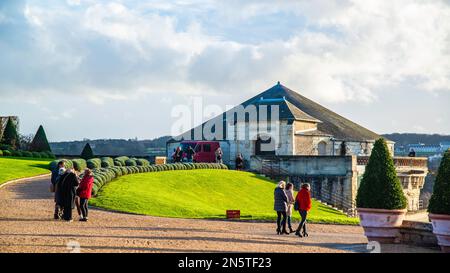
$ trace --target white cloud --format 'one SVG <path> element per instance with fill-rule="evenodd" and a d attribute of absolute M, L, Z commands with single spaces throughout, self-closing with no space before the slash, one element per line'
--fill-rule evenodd
<path fill-rule="evenodd" d="M 31 0 L 10 3 L 0 7 L 0 94 L 8 94 L 11 100 L 25 96 L 30 100 L 40 100 L 45 96 L 57 94 L 79 96 L 96 105 L 103 105 L 107 102 L 136 101 L 146 96 L 157 96 L 162 93 L 179 95 L 196 94 L 210 95 L 227 94 L 240 99 L 248 97 L 280 80 L 283 84 L 313 99 L 326 103 L 339 103 L 352 102 L 370 104 L 380 100 L 380 91 L 405 89 L 413 86 L 416 92 L 428 92 L 437 96 L 450 93 L 450 5 L 444 1 L 384 1 L 376 0 L 352 1 L 280 1 L 275 4 L 271 1 L 151 1 L 113 1 L 107 2 L 72 0 L 43 2 Z"/>

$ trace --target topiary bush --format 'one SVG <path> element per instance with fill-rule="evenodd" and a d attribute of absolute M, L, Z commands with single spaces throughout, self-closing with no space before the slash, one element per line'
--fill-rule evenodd
<path fill-rule="evenodd" d="M 433 214 L 441 214 L 450 215 L 450 148 L 444 154 L 439 167 L 435 182 L 433 188 L 433 193 L 429 202 L 428 211 Z"/>
<path fill-rule="evenodd" d="M 3 152 L 4 151 L 0 150 L 0 156 L 3 156 Z"/>
<path fill-rule="evenodd" d="M 89 143 L 86 143 L 86 144 L 83 149 L 81 153 L 80 157 L 86 160 L 92 159 L 94 158 L 94 154 L 92 149 Z"/>
<path fill-rule="evenodd" d="M 86 160 L 80 158 L 78 159 L 73 159 L 71 160 L 73 164 L 74 169 L 80 172 L 86 169 L 87 168 L 87 164 Z"/>
<path fill-rule="evenodd" d="M 395 169 L 394 163 L 389 151 L 385 140 L 381 138 L 376 141 L 367 165 L 357 193 L 356 203 L 358 208 L 389 209 L 387 210 L 405 209 L 407 205 L 407 201 Z"/>
<path fill-rule="evenodd" d="M 12 156 L 12 152 L 8 150 L 4 150 L 3 152 L 3 156 Z"/>
<path fill-rule="evenodd" d="M 110 157 L 102 157 L 101 160 L 101 164 L 102 168 L 104 168 L 113 167 L 114 165 L 114 160 Z"/>
<path fill-rule="evenodd" d="M 135 160 L 133 159 L 128 159 L 125 161 L 125 165 L 128 166 L 137 166 L 137 164 Z"/>
<path fill-rule="evenodd" d="M 138 166 L 149 166 L 149 164 L 150 164 L 148 160 L 144 159 L 137 159 L 136 162 Z"/>
<path fill-rule="evenodd" d="M 101 160 L 98 158 L 94 158 L 87 160 L 87 167 L 90 169 L 97 169 L 101 167 Z"/>
<path fill-rule="evenodd" d="M 33 153 L 28 151 L 23 151 L 22 154 L 23 157 L 28 157 L 29 158 L 33 157 Z"/>
<path fill-rule="evenodd" d="M 130 158 L 126 156 L 119 156 L 121 157 L 117 157 L 114 159 L 114 163 L 119 162 L 120 162 L 121 165 L 119 166 L 126 166 L 125 162 Z"/>
<path fill-rule="evenodd" d="M 35 158 L 41 158 L 41 154 L 38 152 L 32 152 L 32 157 Z"/>
<path fill-rule="evenodd" d="M 71 160 L 63 159 L 59 159 L 52 161 L 49 165 L 49 169 L 53 171 L 54 170 L 56 169 L 59 162 L 62 161 L 63 161 L 66 169 L 68 169 L 73 168 L 73 164 Z"/>
<path fill-rule="evenodd" d="M 23 155 L 21 151 L 17 150 L 13 151 L 12 152 L 12 156 L 17 157 L 22 157 Z"/>

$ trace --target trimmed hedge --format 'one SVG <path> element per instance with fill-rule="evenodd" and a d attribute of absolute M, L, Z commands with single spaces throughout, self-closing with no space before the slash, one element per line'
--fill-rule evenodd
<path fill-rule="evenodd" d="M 97 158 L 94 158 L 90 159 L 86 161 L 87 163 L 87 167 L 90 169 L 96 169 L 101 168 L 101 159 Z"/>
<path fill-rule="evenodd" d="M 49 167 L 51 171 L 55 170 L 56 169 L 58 164 L 60 161 L 64 161 L 65 165 L 65 167 L 66 169 L 73 168 L 73 164 L 71 160 L 63 159 L 57 159 L 59 160 L 55 160 L 51 162 L 50 161 Z"/>
<path fill-rule="evenodd" d="M 202 169 L 223 169 L 225 170 L 229 168 L 224 164 L 219 164 L 213 163 L 209 164 L 201 163 L 177 163 L 173 164 L 158 165 L 136 166 L 115 166 L 107 168 L 101 168 L 93 170 L 94 178 L 94 185 L 91 193 L 95 196 L 97 195 L 99 190 L 107 183 L 118 177 L 125 175 L 141 173 L 153 172 L 162 171 L 185 170 Z M 129 159 L 127 159 L 133 161 L 135 160 Z"/>
<path fill-rule="evenodd" d="M 101 166 L 102 168 L 106 168 L 115 166 L 114 161 L 111 157 L 102 157 L 101 160 Z"/>
<path fill-rule="evenodd" d="M 18 150 L 0 150 L 0 156 L 12 156 L 17 157 L 36 158 L 46 158 L 55 159 L 55 156 L 50 152 L 33 152 Z"/>
<path fill-rule="evenodd" d="M 125 165 L 128 166 L 137 166 L 136 160 L 132 159 L 129 159 L 125 161 Z"/>
<path fill-rule="evenodd" d="M 121 156 L 114 159 L 114 161 L 115 165 L 118 166 L 126 166 L 125 162 L 130 158 L 126 156 Z M 121 165 L 119 165 L 115 163 L 119 163 Z"/>
<path fill-rule="evenodd" d="M 433 193 L 430 200 L 428 208 L 428 212 L 435 214 L 439 214 L 450 215 L 450 149 L 445 152 L 440 164 L 433 188 Z"/>
<path fill-rule="evenodd" d="M 87 168 L 87 164 L 86 160 L 80 158 L 78 159 L 73 159 L 71 160 L 73 164 L 73 166 L 75 170 L 80 172 L 86 169 Z"/>
<path fill-rule="evenodd" d="M 150 164 L 148 160 L 144 159 L 137 159 L 136 162 L 138 166 L 149 166 Z"/>
<path fill-rule="evenodd" d="M 357 192 L 356 202 L 358 208 L 386 209 L 390 210 L 405 209 L 407 205 L 407 201 L 400 182 L 396 172 L 393 159 L 390 153 L 385 140 L 381 138 L 376 141 Z"/>

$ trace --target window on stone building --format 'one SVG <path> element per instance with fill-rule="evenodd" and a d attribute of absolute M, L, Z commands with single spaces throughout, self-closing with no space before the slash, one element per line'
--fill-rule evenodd
<path fill-rule="evenodd" d="M 322 141 L 318 143 L 318 155 L 327 155 L 327 154 L 326 150 L 327 146 L 326 142 Z"/>

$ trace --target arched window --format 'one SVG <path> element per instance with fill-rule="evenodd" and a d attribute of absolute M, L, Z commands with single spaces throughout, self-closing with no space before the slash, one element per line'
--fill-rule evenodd
<path fill-rule="evenodd" d="M 327 155 L 327 150 L 326 152 L 327 145 L 325 141 L 322 141 L 318 143 L 318 155 Z"/>

